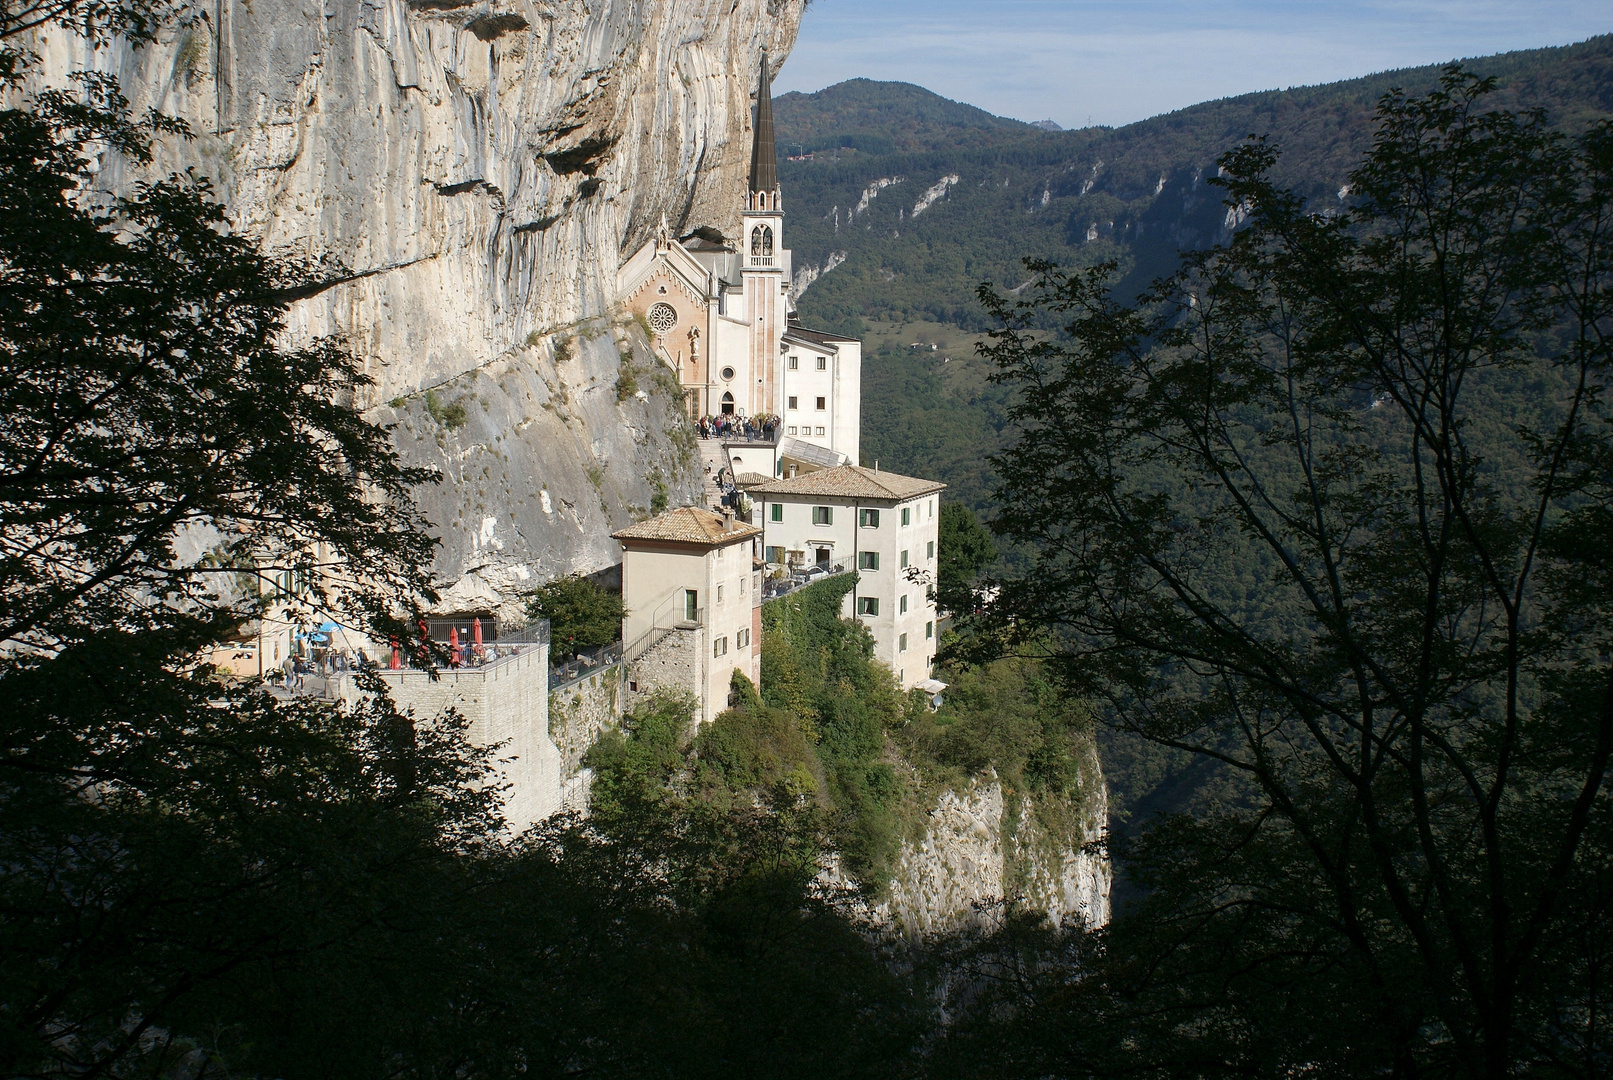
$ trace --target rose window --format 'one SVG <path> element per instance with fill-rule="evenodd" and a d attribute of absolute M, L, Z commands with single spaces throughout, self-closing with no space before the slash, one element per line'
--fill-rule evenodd
<path fill-rule="evenodd" d="M 678 319 L 676 310 L 669 304 L 662 302 L 658 302 L 651 307 L 648 316 L 649 325 L 654 332 L 660 335 L 666 334 L 676 326 Z"/>

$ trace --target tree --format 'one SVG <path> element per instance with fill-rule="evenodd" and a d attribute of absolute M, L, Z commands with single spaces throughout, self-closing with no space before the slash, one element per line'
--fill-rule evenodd
<path fill-rule="evenodd" d="M 942 506 L 938 526 L 936 599 L 941 609 L 958 614 L 968 614 L 975 608 L 973 589 L 980 575 L 997 557 L 997 551 L 990 534 L 968 506 L 958 503 L 947 503 Z"/>
<path fill-rule="evenodd" d="M 1181 270 L 1128 306 L 1109 294 L 1111 267 L 1073 275 L 1039 262 L 1029 295 L 1018 301 L 981 289 L 999 327 L 989 355 L 1019 391 L 1016 444 L 1000 458 L 1000 530 L 1035 553 L 1028 570 L 1004 585 L 977 647 L 1041 651 L 1120 728 L 1215 764 L 1229 784 L 1201 813 L 1158 819 L 1124 855 L 1150 897 L 1109 935 L 1104 1014 L 1131 1073 L 1154 1075 L 1592 1076 L 1606 1071 L 1613 839 L 1607 776 L 1613 736 L 1612 420 L 1605 397 L 1613 324 L 1613 128 L 1602 122 L 1575 138 L 1551 131 L 1542 115 L 1482 111 L 1493 84 L 1452 68 L 1429 96 L 1385 95 L 1371 151 L 1352 176 L 1345 209 L 1316 212 L 1270 180 L 1276 150 L 1254 138 L 1221 161 L 1229 215 L 1241 224 L 1229 244 L 1186 256 Z M 1055 337 L 1026 331 L 1048 313 L 1064 327 Z M 1066 1075 L 1095 1067 L 1067 1059 L 1047 1067 Z"/>
<path fill-rule="evenodd" d="M 620 638 L 624 610 L 620 593 L 609 591 L 581 574 L 554 579 L 528 596 L 527 609 L 529 617 L 547 619 L 551 625 L 551 639 L 558 651 L 573 655 L 579 650 L 608 644 Z"/>
<path fill-rule="evenodd" d="M 360 707 L 277 700 L 259 687 L 224 684 L 196 656 L 259 609 L 258 576 L 280 564 L 307 568 L 314 602 L 383 635 L 429 593 L 432 545 L 410 495 L 431 474 L 402 467 L 385 432 L 355 407 L 368 383 L 356 360 L 331 342 L 286 346 L 284 312 L 310 269 L 266 257 L 251 240 L 232 234 L 204 179 L 171 175 L 115 197 L 96 190 L 91 151 L 149 164 L 151 137 L 184 129 L 159 115 L 133 119 L 114 81 L 93 75 L 0 112 L 0 539 L 0 912 L 0 1071 L 7 1075 L 202 1075 L 225 1042 L 268 1030 L 248 987 L 304 982 L 321 966 L 352 971 L 448 919 L 466 857 L 486 850 L 498 825 L 487 753 L 466 747 L 463 722 L 450 715 L 416 727 L 379 693 Z M 104 43 L 112 32 L 149 42 L 173 11 L 167 4 L 25 0 L 0 6 L 0 84 L 19 95 L 30 56 L 12 43 L 43 20 Z"/>

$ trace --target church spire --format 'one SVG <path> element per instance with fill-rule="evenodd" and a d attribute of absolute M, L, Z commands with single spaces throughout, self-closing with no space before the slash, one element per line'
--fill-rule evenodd
<path fill-rule="evenodd" d="M 762 58 L 749 186 L 752 193 L 763 193 L 770 194 L 777 191 L 779 186 L 771 104 L 771 82 L 767 53 L 764 49 Z"/>

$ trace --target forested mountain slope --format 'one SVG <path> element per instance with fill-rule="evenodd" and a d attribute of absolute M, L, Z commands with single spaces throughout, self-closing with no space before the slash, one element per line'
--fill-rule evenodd
<path fill-rule="evenodd" d="M 807 321 L 837 327 L 859 318 L 921 318 L 978 328 L 981 316 L 972 291 L 984 279 L 1012 288 L 1023 282 L 1022 257 L 1039 255 L 1073 265 L 1117 258 L 1135 286 L 1170 268 L 1177 248 L 1210 244 L 1226 233 L 1227 209 L 1205 179 L 1215 174 L 1217 157 L 1249 134 L 1269 135 L 1284 151 L 1279 175 L 1312 199 L 1333 199 L 1371 140 L 1371 113 L 1381 95 L 1395 86 L 1417 94 L 1434 86 L 1442 66 L 1430 65 L 1314 87 L 1257 93 L 1209 102 L 1116 129 L 1049 132 L 956 103 L 907 84 L 852 80 L 810 95 L 791 93 L 775 100 L 781 172 L 797 269 L 821 273 L 805 290 L 800 303 Z M 1496 108 L 1542 108 L 1571 130 L 1613 113 L 1613 34 L 1574 45 L 1467 60 L 1470 69 L 1499 79 Z"/>
<path fill-rule="evenodd" d="M 1256 93 L 1201 104 L 1120 128 L 1049 132 L 940 97 L 910 84 L 850 80 L 811 95 L 793 93 L 774 99 L 781 173 L 803 317 L 807 322 L 865 335 L 863 456 L 948 482 L 955 496 L 980 508 L 989 502 L 992 482 L 985 456 L 1001 445 L 1007 391 L 990 385 L 972 347 L 986 324 L 973 292 L 982 280 L 1010 289 L 1025 283 L 1024 257 L 1042 257 L 1073 267 L 1113 258 L 1123 272 L 1118 291 L 1129 296 L 1174 267 L 1178 250 L 1209 245 L 1230 235 L 1228 209 L 1212 185 L 1218 156 L 1249 134 L 1268 135 L 1283 151 L 1278 176 L 1323 206 L 1336 203 L 1348 172 L 1370 144 L 1372 112 L 1380 96 L 1395 86 L 1417 94 L 1433 87 L 1443 66 L 1430 65 L 1314 87 Z M 1470 69 L 1497 78 L 1496 109 L 1540 108 L 1571 131 L 1613 113 L 1613 34 L 1566 47 L 1523 51 L 1467 61 Z"/>

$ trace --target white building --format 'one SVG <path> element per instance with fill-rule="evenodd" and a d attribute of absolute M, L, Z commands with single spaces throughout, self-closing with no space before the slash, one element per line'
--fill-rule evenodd
<path fill-rule="evenodd" d="M 819 465 L 859 461 L 861 344 L 857 339 L 806 329 L 793 322 L 791 251 L 784 247 L 784 216 L 775 155 L 769 71 L 763 54 L 749 187 L 738 244 L 705 227 L 677 241 L 663 225 L 661 235 L 629 257 L 617 272 L 619 301 L 650 330 L 657 354 L 679 376 L 692 418 L 725 413 L 743 417 L 778 416 L 781 424 L 777 449 L 751 452 L 746 468 L 773 475 L 781 473 L 783 458 Z"/>
<path fill-rule="evenodd" d="M 772 565 L 842 567 L 859 571 L 858 584 L 846 598 L 843 617 L 856 617 L 872 631 L 876 657 L 888 664 L 905 691 L 929 679 L 937 646 L 937 615 L 933 597 L 936 570 L 939 500 L 946 484 L 848 464 L 754 484 L 746 488 L 754 501 L 753 519 L 762 522 L 765 563 Z"/>
<path fill-rule="evenodd" d="M 628 663 L 627 703 L 664 685 L 687 689 L 700 700 L 699 721 L 709 722 L 728 705 L 732 675 L 737 670 L 759 685 L 761 578 L 756 549 L 763 530 L 726 515 L 692 506 L 670 511 L 612 534 L 623 547 L 622 578 L 624 660 Z"/>

